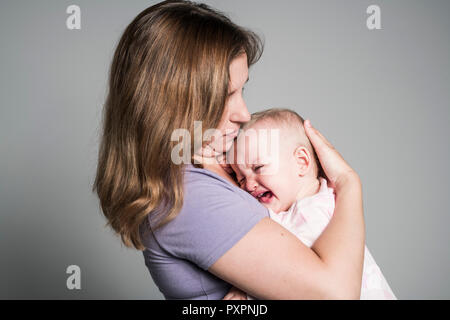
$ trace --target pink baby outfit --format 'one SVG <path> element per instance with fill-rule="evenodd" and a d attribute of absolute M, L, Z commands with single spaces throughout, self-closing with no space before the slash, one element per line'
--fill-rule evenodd
<path fill-rule="evenodd" d="M 321 178 L 319 192 L 314 195 L 298 201 L 291 206 L 288 211 L 284 212 L 276 213 L 269 209 L 270 217 L 287 229 L 296 236 L 306 245 L 310 247 L 325 229 L 329 222 L 334 212 L 335 202 L 334 190 L 328 187 L 325 179 Z M 361 294 L 361 300 L 369 300 L 396 299 L 396 298 L 379 268 L 366 246 L 365 251 L 363 270 Z"/>

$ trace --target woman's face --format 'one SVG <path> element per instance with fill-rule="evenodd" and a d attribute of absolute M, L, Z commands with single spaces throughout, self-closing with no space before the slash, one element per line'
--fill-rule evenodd
<path fill-rule="evenodd" d="M 233 140 L 237 135 L 241 125 L 242 124 L 249 121 L 251 117 L 243 98 L 243 91 L 245 83 L 248 81 L 248 74 L 247 55 L 244 53 L 233 60 L 230 65 L 230 81 L 228 89 L 228 96 L 225 105 L 223 116 L 217 128 L 220 132 L 220 137 L 208 145 L 213 148 L 215 152 L 220 154 L 227 151 L 232 146 Z"/>

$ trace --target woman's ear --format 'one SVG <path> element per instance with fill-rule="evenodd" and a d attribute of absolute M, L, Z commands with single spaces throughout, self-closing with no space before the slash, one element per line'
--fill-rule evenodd
<path fill-rule="evenodd" d="M 310 153 L 307 148 L 303 146 L 298 146 L 294 151 L 294 155 L 297 165 L 298 170 L 297 171 L 300 177 L 301 176 L 305 176 L 308 171 L 311 164 L 311 157 Z"/>

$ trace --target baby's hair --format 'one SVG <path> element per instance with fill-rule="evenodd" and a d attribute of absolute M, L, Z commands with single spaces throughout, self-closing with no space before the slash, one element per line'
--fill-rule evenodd
<path fill-rule="evenodd" d="M 256 124 L 262 121 L 272 121 L 278 124 L 285 124 L 289 129 L 293 129 L 298 132 L 297 136 L 299 140 L 298 142 L 306 147 L 310 151 L 316 165 L 317 169 L 317 176 L 321 176 L 325 177 L 323 170 L 318 159 L 315 151 L 305 132 L 303 127 L 304 119 L 296 112 L 290 109 L 284 108 L 273 108 L 253 113 L 251 116 L 251 120 L 245 123 L 242 127 L 244 131 L 250 128 Z"/>
<path fill-rule="evenodd" d="M 303 126 L 304 119 L 294 111 L 289 109 L 283 108 L 273 108 L 267 109 L 262 111 L 256 112 L 251 115 L 251 120 L 247 122 L 243 125 L 242 129 L 250 128 L 255 124 L 263 120 L 272 120 L 276 122 L 283 122 L 289 125 L 297 125 L 299 124 Z"/>

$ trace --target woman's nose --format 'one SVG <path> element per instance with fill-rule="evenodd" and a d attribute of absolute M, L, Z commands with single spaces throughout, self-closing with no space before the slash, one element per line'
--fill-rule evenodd
<path fill-rule="evenodd" d="M 251 115 L 248 110 L 246 106 L 245 105 L 242 111 L 242 116 L 241 114 L 242 119 L 241 122 L 245 122 L 243 123 L 250 121 L 251 117 Z"/>
<path fill-rule="evenodd" d="M 235 113 L 234 111 L 232 117 L 231 121 L 236 122 L 243 123 L 248 122 L 251 118 L 251 116 L 244 101 L 242 99 L 242 102 L 239 107 L 236 108 Z"/>

